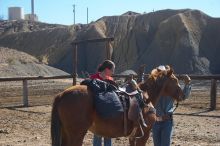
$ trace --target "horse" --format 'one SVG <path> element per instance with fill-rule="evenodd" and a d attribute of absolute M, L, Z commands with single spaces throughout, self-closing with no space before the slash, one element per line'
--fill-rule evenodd
<path fill-rule="evenodd" d="M 178 102 L 183 100 L 182 98 L 184 95 L 179 83 L 178 78 L 174 75 L 174 71 L 173 70 L 170 66 L 166 66 L 166 71 L 162 71 L 158 69 L 153 69 L 150 74 L 147 79 L 146 77 L 145 82 L 143 82 L 139 83 L 139 87 L 144 93 L 148 95 L 143 97 L 149 97 L 145 99 L 146 104 L 147 103 L 151 103 L 155 107 L 158 101 L 161 96 L 169 96 L 171 97 Z M 147 122 L 148 126 L 147 128 L 143 127 L 143 128 L 145 135 L 140 139 L 129 138 L 130 145 L 133 146 L 137 145 L 138 146 L 145 146 L 148 139 L 150 135 L 150 132 L 154 123 L 156 120 L 156 114 L 154 113 L 149 114 L 147 110 L 146 109 L 142 112 L 145 112 L 144 117 Z M 141 133 L 140 129 L 138 129 L 137 133 Z"/>
<path fill-rule="evenodd" d="M 85 85 L 75 85 L 65 90 L 56 96 L 53 103 L 52 107 L 51 116 L 51 134 L 52 146 L 82 146 L 84 137 L 88 130 L 95 134 L 110 138 L 123 137 L 129 136 L 135 128 L 133 122 L 127 118 L 127 134 L 124 133 L 124 118 L 123 114 L 116 117 L 112 118 L 105 119 L 99 116 L 96 111 L 93 104 L 94 96 L 91 90 Z M 157 69 L 153 69 L 151 73 L 147 79 L 143 82 L 137 85 L 143 92 L 144 97 L 144 101 L 148 104 L 153 103 L 151 104 L 155 105 L 160 96 L 171 96 L 175 100 L 181 100 L 181 96 L 183 96 L 183 93 L 178 82 L 178 80 L 173 73 L 173 69 L 170 68 L 165 71 L 161 71 Z M 147 106 L 142 109 L 143 117 L 147 124 L 147 127 L 142 127 L 144 132 L 144 136 L 136 140 L 135 138 L 131 137 L 129 138 L 129 142 L 131 146 L 145 146 L 146 143 L 149 137 L 150 131 L 153 125 L 156 120 L 156 116 L 155 112 L 149 112 L 149 106 Z M 136 132 L 137 134 L 141 133 L 140 128 Z"/>

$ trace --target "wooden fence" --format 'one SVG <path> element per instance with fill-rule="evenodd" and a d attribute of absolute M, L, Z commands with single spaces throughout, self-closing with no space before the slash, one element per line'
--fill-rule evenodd
<path fill-rule="evenodd" d="M 71 75 L 65 75 L 61 76 L 54 76 L 46 77 L 42 76 L 30 77 L 24 77 L 6 78 L 0 78 L 0 82 L 18 81 L 22 81 L 23 83 L 23 106 L 27 107 L 28 105 L 28 80 L 42 80 L 59 79 L 64 79 L 73 78 L 73 76 Z M 210 97 L 210 108 L 211 110 L 215 110 L 216 109 L 217 93 L 217 80 L 220 80 L 220 75 L 188 75 L 190 76 L 192 80 L 211 80 Z M 119 78 L 126 78 L 130 76 L 128 75 L 117 75 L 117 74 L 112 77 Z M 184 75 L 176 75 L 180 80 L 182 79 Z M 145 76 L 148 76 L 148 74 L 145 74 Z"/>

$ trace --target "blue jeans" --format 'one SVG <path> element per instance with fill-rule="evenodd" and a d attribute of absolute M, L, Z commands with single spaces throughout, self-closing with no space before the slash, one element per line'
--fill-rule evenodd
<path fill-rule="evenodd" d="M 167 121 L 155 122 L 155 124 L 153 126 L 152 130 L 153 134 L 153 138 L 154 146 L 170 146 L 171 142 L 171 139 L 173 131 L 173 120 L 165 120 Z"/>
<path fill-rule="evenodd" d="M 102 146 L 102 137 L 94 134 L 93 141 L 93 146 Z M 112 146 L 112 143 L 111 138 L 104 138 L 104 146 Z"/>

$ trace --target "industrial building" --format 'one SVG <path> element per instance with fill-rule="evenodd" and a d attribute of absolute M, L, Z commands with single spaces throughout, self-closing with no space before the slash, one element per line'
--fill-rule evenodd
<path fill-rule="evenodd" d="M 25 20 L 38 21 L 38 16 L 35 14 L 25 14 Z"/>
<path fill-rule="evenodd" d="M 34 12 L 34 0 L 31 0 L 31 14 L 25 14 L 24 16 L 24 13 L 23 8 L 19 7 L 9 7 L 8 10 L 8 20 L 22 20 L 26 19 L 24 20 L 38 21 L 38 17 Z"/>
<path fill-rule="evenodd" d="M 23 8 L 19 7 L 9 7 L 8 10 L 8 19 L 11 20 L 20 20 L 24 19 L 24 15 Z"/>

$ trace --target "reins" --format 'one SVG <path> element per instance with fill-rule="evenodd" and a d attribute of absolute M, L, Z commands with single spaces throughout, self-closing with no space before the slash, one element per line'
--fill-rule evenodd
<path fill-rule="evenodd" d="M 178 108 L 179 104 L 179 102 L 177 102 L 173 111 L 173 112 Z"/>

